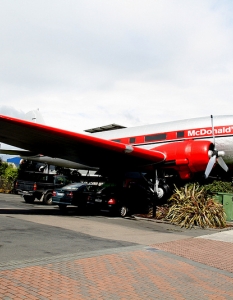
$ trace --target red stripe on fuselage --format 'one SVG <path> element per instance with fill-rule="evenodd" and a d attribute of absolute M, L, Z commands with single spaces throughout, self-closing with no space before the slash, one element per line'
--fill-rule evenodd
<path fill-rule="evenodd" d="M 111 139 L 112 141 L 116 140 L 122 143 L 126 144 L 141 145 L 161 143 L 168 142 L 179 141 L 187 139 L 212 138 L 213 134 L 212 133 L 212 128 L 210 127 L 203 127 L 201 128 L 189 129 L 159 133 L 157 132 L 153 134 L 136 136 L 125 137 L 123 138 Z M 216 126 L 214 129 L 214 134 L 216 137 L 220 137 L 233 135 L 233 125 L 228 125 L 224 126 Z M 130 143 L 130 141 L 133 137 L 134 141 Z"/>

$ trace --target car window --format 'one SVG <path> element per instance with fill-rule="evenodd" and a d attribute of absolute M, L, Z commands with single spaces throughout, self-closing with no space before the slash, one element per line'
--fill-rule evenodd
<path fill-rule="evenodd" d="M 87 189 L 85 185 L 84 186 L 80 186 L 78 189 L 78 192 L 83 192 L 87 191 Z"/>
<path fill-rule="evenodd" d="M 111 193 L 116 191 L 116 187 L 105 187 L 101 189 L 97 192 L 102 193 Z"/>
<path fill-rule="evenodd" d="M 66 184 L 66 185 L 71 183 L 71 180 L 67 179 L 69 178 L 64 177 L 64 184 Z"/>
<path fill-rule="evenodd" d="M 86 186 L 81 183 L 72 183 L 70 184 L 69 184 L 63 187 L 62 189 L 65 190 L 76 190 L 80 188 L 81 186 L 85 186 L 84 187 Z"/>
<path fill-rule="evenodd" d="M 49 175 L 41 175 L 38 179 L 38 181 L 46 183 L 53 183 L 53 177 L 52 177 Z"/>
<path fill-rule="evenodd" d="M 18 178 L 19 180 L 32 181 L 37 181 L 38 174 L 37 173 L 25 172 L 19 172 Z"/>
<path fill-rule="evenodd" d="M 49 174 L 42 173 L 30 172 L 20 172 L 18 178 L 19 180 L 32 181 L 42 182 L 51 183 L 53 182 L 53 176 Z"/>
<path fill-rule="evenodd" d="M 55 176 L 54 181 L 55 184 L 64 185 L 67 183 L 66 178 L 63 176 Z"/>

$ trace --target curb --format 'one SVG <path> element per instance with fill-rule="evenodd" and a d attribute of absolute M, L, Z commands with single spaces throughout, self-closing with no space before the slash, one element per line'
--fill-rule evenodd
<path fill-rule="evenodd" d="M 158 223 L 168 224 L 171 225 L 181 228 L 182 227 L 176 224 L 173 224 L 167 221 L 163 220 L 159 220 L 150 218 L 142 217 L 136 215 L 132 215 L 135 219 L 148 221 Z M 224 231 L 233 230 L 233 222 L 226 222 L 227 226 L 226 228 L 218 228 L 203 228 L 208 230 L 217 231 L 219 232 Z M 189 230 L 194 229 L 201 229 L 201 227 L 195 226 L 191 227 L 193 228 L 189 228 Z"/>

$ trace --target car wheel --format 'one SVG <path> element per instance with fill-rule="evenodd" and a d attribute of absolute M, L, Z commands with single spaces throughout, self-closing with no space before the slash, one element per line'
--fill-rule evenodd
<path fill-rule="evenodd" d="M 44 195 L 44 199 L 43 202 L 48 205 L 51 205 L 52 203 L 52 193 L 50 192 Z"/>
<path fill-rule="evenodd" d="M 120 216 L 124 218 L 125 217 L 127 216 L 128 212 L 128 208 L 124 205 L 123 204 L 120 208 Z"/>
<path fill-rule="evenodd" d="M 59 204 L 59 208 L 61 211 L 65 211 L 67 206 L 68 205 L 63 204 Z"/>
<path fill-rule="evenodd" d="M 34 201 L 34 197 L 32 196 L 24 195 L 24 199 L 26 203 L 33 203 Z"/>

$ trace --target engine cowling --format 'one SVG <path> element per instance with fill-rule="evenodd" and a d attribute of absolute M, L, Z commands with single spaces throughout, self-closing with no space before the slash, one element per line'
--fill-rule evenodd
<path fill-rule="evenodd" d="M 191 178 L 194 173 L 200 172 L 204 172 L 208 163 L 209 159 L 208 151 L 214 148 L 211 142 L 207 141 L 191 140 L 186 141 L 165 144 L 154 148 L 153 150 L 162 151 L 166 156 L 165 168 L 171 168 L 176 170 L 179 174 L 182 179 L 187 179 Z"/>

